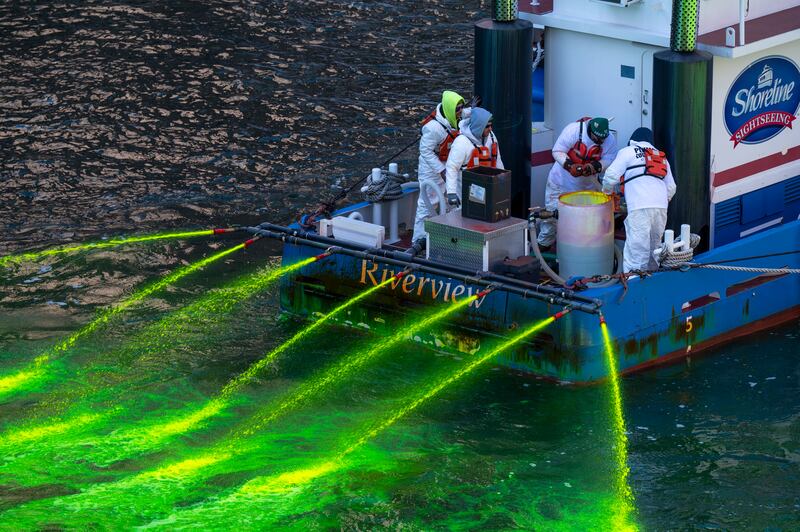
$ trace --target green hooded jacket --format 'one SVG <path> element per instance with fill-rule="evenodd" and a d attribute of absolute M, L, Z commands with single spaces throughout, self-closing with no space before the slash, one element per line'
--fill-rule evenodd
<path fill-rule="evenodd" d="M 458 93 L 451 91 L 444 91 L 442 95 L 441 109 L 444 116 L 452 128 L 458 128 L 458 123 L 456 113 L 456 108 L 460 102 L 462 105 L 466 102 Z"/>

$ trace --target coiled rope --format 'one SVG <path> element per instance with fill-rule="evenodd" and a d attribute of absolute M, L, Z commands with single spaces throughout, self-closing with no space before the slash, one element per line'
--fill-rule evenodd
<path fill-rule="evenodd" d="M 665 247 L 655 251 L 654 254 L 658 253 L 657 258 L 661 269 L 676 269 L 684 266 L 692 260 L 693 256 L 694 250 L 698 245 L 700 241 L 700 236 L 692 233 L 690 236 L 689 249 L 683 250 L 670 250 Z M 680 238 L 674 241 L 676 244 L 680 243 Z"/>
<path fill-rule="evenodd" d="M 366 186 L 362 188 L 365 200 L 371 202 L 375 202 L 388 201 L 398 199 L 403 196 L 401 185 L 405 180 L 404 176 L 384 171 L 382 171 L 382 178 L 379 182 L 374 183 L 371 176 L 368 178 Z"/>

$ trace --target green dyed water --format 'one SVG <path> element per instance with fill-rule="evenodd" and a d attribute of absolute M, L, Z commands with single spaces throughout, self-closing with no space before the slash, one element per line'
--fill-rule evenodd
<path fill-rule="evenodd" d="M 621 505 L 640 529 L 661 529 L 673 521 L 693 527 L 752 522 L 791 529 L 797 523 L 795 494 L 797 419 L 784 405 L 797 405 L 798 361 L 789 354 L 765 360 L 753 352 L 752 344 L 727 348 L 695 362 L 621 380 L 617 388 L 626 401 L 615 404 L 609 387 L 576 388 L 537 381 L 491 365 L 489 361 L 440 356 L 398 338 L 377 338 L 347 330 L 317 326 L 309 335 L 307 325 L 277 318 L 275 285 L 266 282 L 261 258 L 250 256 L 212 265 L 200 276 L 209 293 L 176 293 L 157 307 L 134 306 L 121 313 L 121 331 L 83 336 L 54 366 L 57 378 L 0 406 L 3 430 L 0 434 L 0 526 L 28 528 L 192 527 L 217 528 L 249 526 L 290 528 L 527 529 L 564 530 L 605 528 L 618 521 Z M 56 339 L 32 337 L 3 342 L 0 369 L 18 368 L 17 353 L 37 353 Z M 751 339 L 779 350 L 785 336 L 799 333 L 795 325 Z M 747 488 L 747 475 L 768 476 L 775 490 L 754 497 Z M 620 498 L 620 455 L 628 465 L 625 481 L 636 497 L 633 508 Z M 222 396 L 227 404 L 209 416 L 208 407 Z M 749 394 L 747 405 L 732 404 L 733 395 Z M 282 352 L 265 366 L 263 353 Z M 627 453 L 620 454 L 620 437 L 627 439 Z M 727 497 L 725 510 L 719 504 L 719 491 Z M 357 371 L 346 370 L 356 360 Z"/>
<path fill-rule="evenodd" d="M 439 356 L 401 339 L 376 351 L 375 337 L 321 325 L 306 335 L 308 324 L 279 318 L 274 284 L 264 283 L 264 266 L 275 262 L 260 242 L 129 306 L 46 362 L 46 378 L 32 380 L 0 399 L 0 529 L 127 529 L 132 527 L 225 529 L 596 530 L 620 514 L 620 491 L 626 484 L 635 496 L 631 520 L 644 529 L 799 529 L 800 367 L 796 349 L 800 323 L 754 337 L 683 365 L 622 379 L 615 394 L 611 387 L 573 388 L 531 379 L 485 363 L 422 402 L 414 400 L 466 368 L 474 359 Z M 126 7 L 88 0 L 69 3 L 1 3 L 0 64 L 15 75 L 2 78 L 4 110 L 0 255 L 6 256 L 41 247 L 105 241 L 101 237 L 234 222 L 289 221 L 412 139 L 444 88 L 470 92 L 473 21 L 486 15 L 486 2 L 328 2 L 141 2 Z M 157 240 L 124 247 L 114 245 L 39 255 L 41 262 L 9 262 L 0 269 L 0 376 L 12 375 L 160 277 L 217 253 L 234 240 L 207 244 L 203 239 Z M 375 354 L 341 379 L 328 371 L 369 352 Z M 251 429 L 300 391 L 302 399 L 256 430 Z M 413 174 L 418 154 L 410 149 L 397 162 Z M 224 409 L 209 408 L 224 396 Z"/>

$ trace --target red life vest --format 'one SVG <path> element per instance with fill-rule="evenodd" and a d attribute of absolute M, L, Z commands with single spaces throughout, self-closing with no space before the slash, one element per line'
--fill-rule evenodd
<path fill-rule="evenodd" d="M 594 145 L 589 148 L 586 144 L 582 142 L 583 129 L 584 123 L 588 122 L 592 118 L 588 117 L 584 117 L 579 120 L 580 126 L 578 140 L 567 153 L 568 158 L 575 164 L 585 164 L 594 161 L 599 161 L 602 156 L 602 146 L 598 145 Z"/>
<path fill-rule="evenodd" d="M 667 172 L 666 154 L 664 152 L 651 148 L 645 148 L 645 174 L 662 179 L 666 178 Z"/>
<path fill-rule="evenodd" d="M 473 168 L 477 166 L 496 167 L 498 156 L 498 145 L 492 133 L 491 137 L 493 141 L 490 147 L 474 145 L 470 158 L 467 164 L 467 168 Z"/>
<path fill-rule="evenodd" d="M 453 142 L 459 134 L 457 130 L 451 130 L 447 128 L 436 119 L 437 107 L 422 121 L 421 126 L 425 125 L 431 121 L 435 121 L 447 133 L 441 144 L 434 150 L 434 152 L 442 162 L 446 162 L 447 159 L 452 147 Z"/>
<path fill-rule="evenodd" d="M 645 168 L 643 173 L 632 177 L 627 181 L 628 183 L 633 180 L 643 176 L 650 176 L 662 180 L 667 176 L 667 158 L 665 152 L 652 148 L 644 148 L 644 155 L 645 163 L 629 167 L 626 171 L 635 168 Z M 624 194 L 625 179 L 623 174 L 620 178 L 620 193 Z"/>

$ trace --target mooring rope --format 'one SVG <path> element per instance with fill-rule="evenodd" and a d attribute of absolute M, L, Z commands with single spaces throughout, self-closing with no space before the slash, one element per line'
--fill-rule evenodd
<path fill-rule="evenodd" d="M 800 273 L 800 269 L 784 268 L 766 268 L 754 267 L 730 266 L 715 264 L 704 264 L 686 263 L 682 266 L 686 266 L 690 268 L 703 268 L 719 270 L 760 273 L 777 273 L 796 274 Z"/>
<path fill-rule="evenodd" d="M 693 259 L 694 250 L 700 242 L 700 236 L 696 234 L 691 234 L 690 236 L 689 249 L 676 251 L 667 249 L 666 246 L 662 247 L 658 257 L 658 261 L 661 268 L 668 269 L 680 268 Z M 680 242 L 680 238 L 674 242 Z"/>
<path fill-rule="evenodd" d="M 387 172 L 382 172 L 383 176 L 382 180 L 376 183 L 372 181 L 371 177 L 368 179 L 367 184 L 363 189 L 365 200 L 371 202 L 389 201 L 401 198 L 403 195 L 401 185 L 404 181 L 404 177 Z"/>

